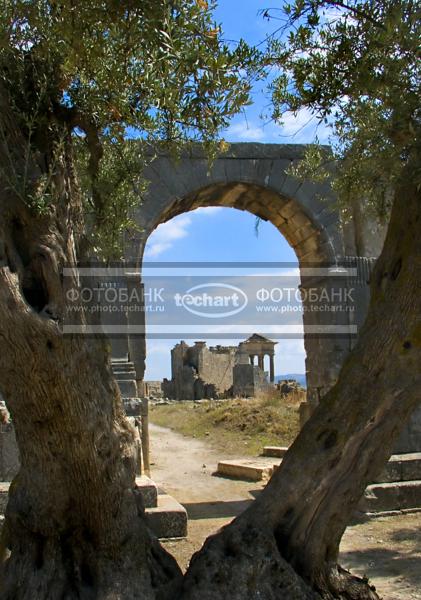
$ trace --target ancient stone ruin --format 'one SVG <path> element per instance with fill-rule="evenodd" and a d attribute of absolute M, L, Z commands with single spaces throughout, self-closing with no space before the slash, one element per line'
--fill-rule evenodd
<path fill-rule="evenodd" d="M 224 398 L 234 396 L 251 397 L 268 387 L 267 374 L 264 370 L 264 362 L 265 356 L 269 356 L 270 364 L 269 376 L 270 382 L 274 383 L 274 348 L 277 343 L 259 334 L 254 334 L 237 346 L 221 346 L 207 347 L 206 341 L 196 341 L 193 346 L 189 346 L 184 340 L 176 344 L 171 352 L 171 363 L 172 375 L 171 380 L 164 379 L 162 386 L 164 396 L 178 400 L 194 400 L 216 398 Z M 254 365 L 256 355 L 259 363 Z"/>
<path fill-rule="evenodd" d="M 299 261 L 302 289 L 324 289 L 330 286 L 329 269 L 317 278 L 306 273 L 308 265 L 334 268 L 341 263 L 355 266 L 348 283 L 354 290 L 354 311 L 332 313 L 329 326 L 345 329 L 340 336 L 320 335 L 324 330 L 323 313 L 304 310 L 303 317 L 307 383 L 307 410 L 302 412 L 303 423 L 336 381 L 343 362 L 356 342 L 356 336 L 347 330 L 360 327 L 366 315 L 370 293 L 369 284 L 371 271 L 383 243 L 383 228 L 369 219 L 350 219 L 342 223 L 333 193 L 329 186 L 295 179 L 288 172 L 290 165 L 303 157 L 306 147 L 297 145 L 232 144 L 228 152 L 216 159 L 211 168 L 202 149 L 198 145 L 175 162 L 167 155 L 161 152 L 144 172 L 150 186 L 134 216 L 137 226 L 132 235 L 125 240 L 125 256 L 127 267 L 118 284 L 130 297 L 134 290 L 144 299 L 144 284 L 142 278 L 143 255 L 148 237 L 157 226 L 176 216 L 201 207 L 221 206 L 245 210 L 273 224 L 292 246 Z M 220 397 L 226 394 L 251 396 L 274 379 L 273 352 L 274 342 L 257 340 L 255 334 L 237 347 L 221 346 L 207 348 L 205 342 L 177 344 L 173 351 L 172 379 L 164 383 L 165 396 L 181 399 Z M 137 310 L 112 314 L 111 326 L 125 332 L 110 338 L 114 374 L 119 386 L 127 415 L 142 422 L 140 437 L 147 436 L 147 406 L 143 397 L 156 394 L 145 386 L 146 335 L 145 310 Z M 389 471 L 371 491 L 369 510 L 377 510 L 376 503 L 389 510 L 406 509 L 421 506 L 420 484 L 421 404 L 408 421 L 394 449 L 395 457 L 389 461 Z M 0 513 L 7 497 L 9 482 L 18 470 L 19 460 L 12 423 L 6 421 L 0 425 Z M 144 503 L 155 522 L 163 514 L 168 524 L 168 511 L 160 511 L 159 494 L 148 492 L 150 499 Z M 161 530 L 155 526 L 158 535 L 184 536 L 186 521 L 185 509 L 177 507 L 179 529 Z M 138 470 L 147 473 L 147 439 L 141 439 L 142 460 Z M 269 378 L 265 374 L 265 358 L 269 354 Z M 138 487 L 149 490 L 150 480 Z M 303 299 L 304 309 L 311 308 L 308 300 Z"/>

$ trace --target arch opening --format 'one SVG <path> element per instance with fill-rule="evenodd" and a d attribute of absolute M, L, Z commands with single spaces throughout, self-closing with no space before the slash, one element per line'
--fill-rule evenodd
<path fill-rule="evenodd" d="M 151 184 L 149 194 L 137 217 L 142 232 L 136 234 L 128 247 L 128 256 L 137 256 L 138 269 L 142 273 L 145 248 L 149 235 L 160 225 L 175 217 L 201 208 L 214 207 L 227 207 L 249 212 L 260 219 L 271 223 L 287 241 L 296 255 L 301 274 L 303 267 L 335 265 L 340 256 L 337 247 L 337 214 L 315 198 L 314 188 L 303 191 L 300 182 L 291 188 L 296 194 L 295 198 L 272 186 L 270 177 L 266 175 L 267 185 L 250 181 L 241 181 L 245 177 L 229 180 L 231 164 L 224 169 L 224 181 L 217 181 L 192 188 L 192 178 L 196 183 L 203 178 L 188 173 L 185 181 L 179 185 L 184 194 L 170 193 L 171 181 L 168 176 L 156 187 L 156 182 Z M 310 334 L 310 330 L 316 331 L 320 317 L 305 309 L 303 313 L 308 399 L 311 404 L 316 405 L 321 397 L 333 384 L 343 360 L 350 347 L 350 339 L 345 335 L 341 340 Z M 143 380 L 145 371 L 146 343 L 137 336 L 135 343 L 130 344 L 131 356 L 136 356 L 138 380 Z M 198 164 L 191 161 L 190 166 Z M 309 285 L 308 277 L 305 285 Z M 325 283 L 318 281 L 317 285 Z"/>
<path fill-rule="evenodd" d="M 214 213 L 213 206 L 193 208 L 187 220 L 184 213 L 169 217 L 149 236 L 144 255 L 146 267 L 142 282 L 149 291 L 156 272 L 154 263 L 172 264 L 175 269 L 181 260 L 182 268 L 192 275 L 190 282 L 186 278 L 186 288 L 205 281 L 205 274 L 225 286 L 238 286 L 246 291 L 252 303 L 259 286 L 273 284 L 275 274 L 278 287 L 284 281 L 298 290 L 299 276 L 297 256 L 285 238 L 279 234 L 279 230 L 268 222 L 261 223 L 259 230 L 255 232 L 255 216 L 246 210 L 241 211 L 220 205 Z M 297 300 L 295 308 L 297 313 L 292 320 L 285 316 L 281 319 L 275 316 L 275 320 L 297 323 L 296 334 L 279 344 L 276 336 L 276 348 L 258 346 L 254 356 L 251 349 L 248 355 L 250 364 L 255 356 L 254 364 L 267 373 L 268 379 L 277 376 L 298 373 L 302 381 L 305 376 L 305 355 L 302 342 L 303 332 L 301 299 Z M 240 315 L 249 326 L 243 330 L 240 321 L 223 318 L 217 321 L 218 326 L 226 324 L 228 334 L 212 334 L 214 320 L 208 321 L 210 336 L 181 333 L 179 338 L 167 336 L 172 342 L 166 344 L 166 376 L 170 371 L 170 349 L 183 339 L 189 344 L 202 339 L 215 346 L 236 346 L 254 334 L 262 333 L 271 338 L 270 322 L 268 330 L 259 332 L 259 312 L 256 319 L 247 312 Z M 146 312 L 146 332 L 153 329 L 152 324 L 157 322 L 157 314 Z M 147 344 L 155 353 L 164 351 L 162 341 L 153 342 L 149 337 Z M 156 379 L 157 373 L 162 374 L 162 370 L 148 368 L 144 379 Z M 190 271 L 190 263 L 200 264 L 200 269 Z M 260 319 L 262 328 L 270 320 Z M 301 357 L 297 359 L 295 355 L 299 345 Z M 149 281 L 148 274 L 152 270 L 153 276 Z"/>
<path fill-rule="evenodd" d="M 153 359 L 159 363 L 172 351 L 171 364 L 166 367 L 173 393 L 169 394 L 165 386 L 163 394 L 176 402 L 151 402 L 150 408 L 152 468 L 153 479 L 187 509 L 189 518 L 189 535 L 195 535 L 196 526 L 206 521 L 210 533 L 219 526 L 209 519 L 233 517 L 241 513 L 253 499 L 253 494 L 264 485 L 265 481 L 248 483 L 244 481 L 212 476 L 218 463 L 228 466 L 235 455 L 247 463 L 263 450 L 264 445 L 284 446 L 291 444 L 299 427 L 299 400 L 282 398 L 286 391 L 270 384 L 276 376 L 286 376 L 288 371 L 304 371 L 304 350 L 301 355 L 300 367 L 284 367 L 286 355 L 293 346 L 302 345 L 302 340 L 269 340 L 249 339 L 245 349 L 245 360 L 240 357 L 240 344 L 247 341 L 244 337 L 227 338 L 227 334 L 223 339 L 200 337 L 189 339 L 154 340 L 146 339 L 146 365 Z M 238 242 L 238 254 L 224 252 L 224 258 L 231 264 L 246 256 L 242 246 L 248 243 L 253 247 L 255 215 L 244 207 L 241 211 L 222 205 L 219 212 L 198 215 L 195 211 L 205 207 L 192 203 L 188 212 L 179 203 L 161 217 L 162 231 L 167 223 L 172 236 L 178 219 L 183 227 L 186 213 L 209 221 L 210 239 L 217 234 L 223 220 L 226 227 L 234 227 L 235 219 L 247 221 L 248 237 L 245 241 L 238 228 L 232 231 Z M 165 241 L 165 235 L 159 235 L 159 229 L 155 228 L 157 238 L 150 234 L 143 254 L 145 263 L 142 283 L 149 289 L 148 272 L 153 266 L 152 258 L 165 264 L 173 257 L 177 268 L 181 253 L 188 260 L 202 263 L 205 257 L 214 264 L 211 246 L 207 246 L 206 255 L 191 257 L 190 248 L 184 236 L 178 243 L 178 251 L 172 248 L 165 252 L 156 251 Z M 270 234 L 270 242 L 263 247 L 266 261 L 294 263 L 298 272 L 297 255 L 273 224 L 263 222 L 256 239 L 263 243 L 263 237 Z M 241 398 L 232 391 L 234 398 L 219 399 L 229 387 L 234 387 L 235 376 L 232 372 L 238 367 L 248 372 L 266 372 L 267 389 L 252 397 Z M 145 392 L 153 397 L 153 389 L 149 389 L 151 373 L 147 366 Z M 155 320 L 146 312 L 146 332 Z M 287 254 L 272 248 L 270 244 L 287 248 Z M 183 465 L 182 472 L 174 469 L 174 460 Z M 277 459 L 268 458 L 266 463 L 274 465 Z M 227 377 L 227 369 L 231 369 L 232 378 Z M 279 349 L 274 361 L 274 347 Z M 223 245 L 223 237 L 215 243 Z M 207 208 L 217 206 L 214 201 Z M 212 215 L 219 215 L 218 223 Z M 161 343 L 163 353 L 158 352 Z M 232 502 L 233 495 L 239 501 Z"/>

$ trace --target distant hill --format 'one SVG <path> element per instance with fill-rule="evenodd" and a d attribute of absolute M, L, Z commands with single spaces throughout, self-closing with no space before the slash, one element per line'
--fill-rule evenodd
<path fill-rule="evenodd" d="M 307 384 L 306 383 L 306 375 L 302 373 L 286 373 L 288 374 L 276 375 L 275 377 L 275 381 L 278 382 L 281 380 L 288 379 L 293 379 L 297 381 L 302 387 L 306 388 Z"/>

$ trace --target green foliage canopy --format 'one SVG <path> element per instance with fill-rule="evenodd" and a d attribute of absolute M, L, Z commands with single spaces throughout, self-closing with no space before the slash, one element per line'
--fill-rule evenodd
<path fill-rule="evenodd" d="M 83 185 L 85 208 L 93 225 L 96 249 L 106 254 L 114 253 L 120 233 L 130 225 L 129 211 L 139 200 L 139 191 L 142 186 L 141 171 L 146 161 L 140 150 L 142 144 L 124 144 L 126 137 L 138 137 L 146 143 L 167 142 L 175 149 L 189 140 L 203 140 L 209 149 L 214 148 L 219 132 L 249 99 L 250 80 L 244 67 L 254 62 L 256 55 L 242 40 L 233 51 L 221 42 L 221 28 L 213 21 L 212 12 L 216 2 L 201 0 L 72 0 L 0 0 L 0 84 L 10 97 L 17 121 L 28 142 L 29 152 L 38 151 L 51 155 L 43 184 L 38 186 L 36 192 L 26 189 L 21 181 L 16 184 L 22 197 L 39 209 L 47 208 L 51 200 L 50 188 L 58 146 L 57 129 L 70 131 L 77 149 L 79 178 Z"/>
<path fill-rule="evenodd" d="M 420 33 L 420 5 L 414 0 L 296 0 L 278 9 L 266 11 L 266 17 L 281 20 L 280 34 L 270 38 L 265 59 L 266 65 L 277 70 L 277 74 L 271 86 L 274 119 L 281 120 L 286 111 L 310 110 L 318 119 L 332 126 L 333 153 L 338 165 L 332 182 L 344 207 L 348 207 L 356 199 L 362 200 L 366 208 L 374 210 L 380 216 L 387 216 L 397 183 L 404 172 L 420 139 Z M 297 175 L 321 179 L 332 176 L 329 158 L 321 147 L 315 146 L 309 150 L 306 160 L 293 172 Z M 420 183 L 420 166 L 412 166 L 411 176 Z"/>

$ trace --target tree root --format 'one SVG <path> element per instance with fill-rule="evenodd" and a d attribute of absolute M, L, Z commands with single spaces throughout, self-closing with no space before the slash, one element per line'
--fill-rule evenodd
<path fill-rule="evenodd" d="M 243 522 L 226 527 L 217 534 L 209 538 L 202 549 L 193 556 L 177 600 L 249 600 L 278 600 L 282 598 L 290 600 L 315 600 L 321 598 L 317 593 L 313 592 L 280 554 L 272 531 L 262 528 L 260 524 L 255 526 L 251 523 Z"/>
<path fill-rule="evenodd" d="M 331 569 L 326 563 L 326 570 L 317 578 L 318 584 L 310 584 L 283 558 L 272 529 L 241 518 L 207 540 L 201 550 L 194 555 L 176 600 L 248 600 L 278 600 L 282 598 L 292 600 L 380 600 L 374 587 L 370 585 L 367 579 L 356 577 L 338 565 Z"/>
<path fill-rule="evenodd" d="M 318 591 L 324 600 L 380 600 L 375 587 L 371 585 L 366 577 L 361 578 L 354 575 L 339 565 L 334 568 L 329 570 L 326 583 L 323 587 L 324 590 L 328 589 L 330 591 Z"/>

